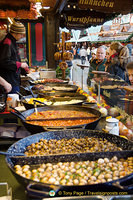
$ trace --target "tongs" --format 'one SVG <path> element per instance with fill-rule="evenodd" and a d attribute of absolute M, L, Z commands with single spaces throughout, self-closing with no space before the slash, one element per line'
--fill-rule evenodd
<path fill-rule="evenodd" d="M 35 100 L 32 101 L 36 103 L 43 104 L 45 106 L 49 106 L 45 103 L 40 101 L 35 99 Z M 53 105 L 55 101 L 52 99 L 52 102 L 50 99 L 50 105 Z M 47 100 L 47 102 L 48 102 L 48 101 Z"/>
<path fill-rule="evenodd" d="M 17 91 L 16 93 L 21 96 L 22 100 L 23 98 L 25 102 L 26 101 L 27 104 L 28 102 L 24 96 L 19 92 Z"/>
<path fill-rule="evenodd" d="M 35 95 L 32 90 L 30 86 L 27 86 L 27 87 L 31 94 L 34 99 L 35 97 Z"/>

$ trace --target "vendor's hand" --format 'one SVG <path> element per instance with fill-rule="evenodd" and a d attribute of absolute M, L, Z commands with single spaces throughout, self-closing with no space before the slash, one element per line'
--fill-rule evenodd
<path fill-rule="evenodd" d="M 11 84 L 7 82 L 4 86 L 4 87 L 6 91 L 6 93 L 9 93 L 12 89 L 12 88 Z"/>
<path fill-rule="evenodd" d="M 25 70 L 28 74 L 29 72 L 30 71 L 27 63 L 21 63 L 21 68 L 25 69 Z"/>

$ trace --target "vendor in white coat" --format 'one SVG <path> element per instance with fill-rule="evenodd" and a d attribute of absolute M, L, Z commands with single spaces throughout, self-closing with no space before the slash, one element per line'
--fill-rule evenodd
<path fill-rule="evenodd" d="M 81 64 L 85 64 L 86 59 L 87 55 L 87 51 L 84 47 L 83 45 L 82 47 L 79 52 L 79 53 L 81 60 Z"/>

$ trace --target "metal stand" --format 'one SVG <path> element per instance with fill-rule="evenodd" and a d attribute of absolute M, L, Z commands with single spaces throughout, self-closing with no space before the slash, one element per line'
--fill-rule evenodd
<path fill-rule="evenodd" d="M 81 69 L 82 71 L 81 79 L 81 83 L 82 85 L 81 86 L 83 90 L 83 80 L 84 80 L 83 76 L 84 68 L 88 68 L 88 66 L 87 65 L 83 65 L 77 64 L 77 67 L 78 65 Z"/>
<path fill-rule="evenodd" d="M 98 83 L 98 102 L 100 105 L 100 80 Z"/>
<path fill-rule="evenodd" d="M 82 85 L 81 86 L 83 90 L 83 74 L 84 68 L 80 68 L 82 69 L 81 81 Z"/>
<path fill-rule="evenodd" d="M 96 77 L 95 80 L 98 84 L 98 102 L 100 105 L 100 84 L 104 77 L 108 77 L 106 76 L 110 73 L 102 71 L 101 71 L 92 71 L 92 72 L 95 76 Z"/>

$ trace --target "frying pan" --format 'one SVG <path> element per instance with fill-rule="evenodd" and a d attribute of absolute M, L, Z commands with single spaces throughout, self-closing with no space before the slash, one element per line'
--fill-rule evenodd
<path fill-rule="evenodd" d="M 74 99 L 76 98 L 83 97 L 85 98 L 85 96 L 81 94 L 77 93 L 79 92 L 72 93 L 74 92 L 70 92 L 60 91 L 62 92 L 57 91 L 53 91 L 51 92 L 46 92 L 42 94 L 43 93 L 38 93 L 39 97 L 50 97 L 57 98 L 62 97 L 66 98 L 69 97 L 70 99 L 70 97 Z"/>
<path fill-rule="evenodd" d="M 79 129 L 83 128 L 90 129 L 94 129 L 98 123 L 101 118 L 101 114 L 98 110 L 91 108 L 79 106 L 74 106 L 70 105 L 68 106 L 52 106 L 38 107 L 37 110 L 38 112 L 42 111 L 53 110 L 72 110 L 86 112 L 94 114 L 94 115 L 98 116 L 98 119 L 90 123 L 81 125 L 71 126 L 57 127 L 47 126 L 43 126 L 35 125 L 27 123 L 25 119 L 30 115 L 35 112 L 35 109 L 30 109 L 26 111 L 22 112 L 21 113 L 16 110 L 15 111 L 17 112 L 10 112 L 20 118 L 23 124 L 28 131 L 32 134 L 38 133 L 40 132 L 47 131 L 52 129 L 52 130 L 69 129 L 79 128 Z"/>
<path fill-rule="evenodd" d="M 21 99 L 20 99 L 25 108 L 26 109 L 30 109 L 34 108 L 34 103 L 33 105 L 28 103 L 26 100 L 26 99 L 30 99 L 34 97 L 32 95 L 28 95 L 26 96 L 22 96 Z M 33 95 L 36 96 L 33 98 L 38 98 L 38 95 L 37 94 Z"/>
<path fill-rule="evenodd" d="M 73 129 L 71 130 L 65 130 L 44 132 L 29 136 L 20 140 L 12 145 L 11 145 L 7 151 L 10 154 L 20 153 L 24 153 L 26 149 L 26 147 L 34 143 L 38 142 L 41 138 L 48 140 L 53 139 L 62 140 L 60 139 L 65 138 L 69 139 L 74 137 L 77 138 L 81 138 L 86 136 L 90 137 L 99 138 L 105 138 L 109 141 L 116 144 L 123 149 L 123 151 L 111 152 L 89 153 L 74 154 L 60 155 L 47 156 L 19 157 L 11 157 L 7 156 L 6 161 L 8 166 L 19 182 L 26 186 L 30 184 L 27 189 L 28 190 L 29 190 L 32 194 L 35 189 L 36 191 L 39 186 L 39 190 L 42 186 L 44 191 L 46 188 L 46 192 L 43 192 L 43 196 L 44 195 L 48 194 L 51 189 L 50 185 L 48 184 L 42 184 L 32 181 L 31 185 L 31 181 L 27 179 L 16 174 L 13 168 L 15 164 L 23 164 L 21 165 L 28 164 L 32 164 L 34 165 L 39 163 L 40 164 L 44 162 L 58 162 L 63 161 L 61 162 L 68 161 L 85 160 L 89 159 L 94 160 L 98 159 L 99 157 L 103 158 L 106 157 L 110 158 L 114 156 L 115 155 L 119 157 L 120 158 L 125 158 L 128 156 L 132 156 L 133 154 L 133 144 L 132 142 L 118 136 L 104 133 L 103 131 L 89 130 L 84 129 L 82 130 L 77 129 Z M 80 191 L 99 191 L 110 191 L 119 190 L 120 185 L 114 186 L 112 184 L 116 184 L 116 180 L 111 182 L 105 183 L 92 185 L 80 186 L 65 187 L 57 186 L 53 185 L 54 189 L 58 191 L 60 187 L 60 189 L 66 191 L 73 191 L 71 190 Z M 120 184 L 124 182 L 129 184 L 131 178 L 133 178 L 133 174 L 120 180 Z M 124 189 L 127 190 L 127 188 Z M 42 188 L 41 191 L 42 193 Z"/>
<path fill-rule="evenodd" d="M 45 132 L 40 133 L 29 136 L 22 139 L 15 143 L 9 148 L 7 152 L 10 153 L 23 153 L 26 151 L 26 147 L 34 143 L 38 143 L 40 139 L 52 140 L 50 139 L 62 140 L 63 138 L 70 139 L 74 137 L 75 138 L 84 138 L 85 136 L 89 137 L 98 138 L 103 140 L 105 139 L 110 142 L 117 145 L 118 147 L 122 148 L 123 152 L 124 150 L 128 150 L 133 151 L 133 142 L 130 141 L 116 135 L 108 134 L 103 131 L 96 130 L 78 129 L 69 129 L 64 130 L 60 130 Z M 32 158 L 32 162 L 35 164 L 37 161 L 37 159 L 40 160 L 40 159 L 42 160 L 37 162 L 41 162 L 43 161 L 43 156 L 39 157 L 40 156 L 33 156 Z M 23 161 L 25 161 L 25 159 L 28 163 L 28 157 L 23 157 Z M 44 158 L 45 160 L 45 155 Z"/>
<path fill-rule="evenodd" d="M 36 88 L 35 90 L 34 85 L 32 86 L 22 87 L 21 85 L 21 93 L 25 95 L 30 95 L 34 96 L 35 94 L 44 95 L 46 94 L 44 93 L 50 93 L 54 91 L 55 92 L 71 93 L 75 93 L 77 91 L 78 87 L 79 86 L 74 85 L 70 85 L 66 84 L 62 85 L 61 84 L 57 84 L 52 87 L 52 85 L 49 85 L 51 87 L 51 90 L 40 90 Z M 55 86 L 60 86 L 68 88 L 70 90 L 62 90 L 64 89 L 60 90 L 62 89 L 58 90 L 54 90 L 56 89 L 52 90 L 52 88 Z M 45 86 L 49 86 L 48 85 L 47 83 Z M 42 85 L 44 84 L 39 84 Z"/>
<path fill-rule="evenodd" d="M 55 91 L 64 92 L 62 91 L 67 92 L 76 92 L 78 88 L 79 87 L 75 85 L 63 84 L 64 85 L 57 83 L 59 84 L 45 84 L 44 87 L 48 87 L 52 88 L 48 90 L 48 89 L 37 90 L 37 88 L 35 91 L 34 87 L 36 86 L 30 86 L 30 87 L 34 92 L 39 93 L 37 92 L 42 93 L 49 92 L 54 90 Z M 59 89 L 55 87 L 61 87 Z M 66 90 L 64 88 L 65 86 Z"/>
<path fill-rule="evenodd" d="M 48 81 L 46 82 L 40 82 L 46 79 L 37 79 L 36 81 L 30 80 L 29 81 L 30 85 L 43 84 L 56 84 L 57 83 L 62 84 L 66 84 L 70 81 L 66 80 L 62 80 L 62 82 L 56 82 L 56 78 L 55 81 L 51 82 L 53 81 L 49 82 Z"/>
<path fill-rule="evenodd" d="M 48 100 L 53 102 L 57 102 L 68 101 L 68 102 L 72 100 L 80 100 L 82 101 L 75 103 L 77 102 L 73 103 L 75 102 L 70 103 L 74 105 L 81 104 L 86 100 L 86 97 L 83 95 L 79 95 L 79 94 L 72 96 L 68 97 L 70 96 L 63 97 L 63 96 L 61 97 L 57 96 L 59 97 L 54 97 L 39 95 L 35 94 L 35 98 L 40 98 L 38 97 L 43 98 L 44 98 Z M 27 110 L 30 109 L 34 108 L 34 104 L 31 104 L 25 101 L 25 99 L 28 99 L 33 98 L 32 95 L 27 95 L 29 96 L 25 96 L 21 98 L 21 102 L 22 102 L 24 106 Z M 36 105 L 39 107 L 43 107 L 45 105 L 42 103 L 38 104 L 40 105 Z M 66 104 L 67 106 L 67 103 Z"/>
<path fill-rule="evenodd" d="M 34 165 L 35 163 L 31 156 L 31 158 L 27 164 L 26 160 L 18 163 L 16 159 L 14 163 L 14 159 L 8 156 L 7 155 L 6 160 L 7 164 L 9 168 L 18 181 L 19 182 L 27 187 L 27 191 L 31 194 L 38 197 L 49 197 L 49 192 L 54 189 L 55 195 L 55 196 L 59 196 L 61 192 L 65 191 L 66 193 L 69 192 L 75 193 L 75 195 L 80 192 L 90 191 L 93 192 L 115 192 L 124 191 L 128 193 L 128 194 L 132 194 L 133 190 L 133 184 L 132 186 L 133 180 L 133 173 L 129 174 L 129 175 L 119 179 L 103 183 L 99 183 L 90 185 L 81 185 L 67 186 L 44 183 L 40 183 L 35 181 L 30 180 L 17 174 L 14 170 L 14 165 L 19 164 L 26 165 L 24 164 Z M 68 162 L 75 161 L 73 162 L 79 161 L 92 160 L 96 160 L 100 158 L 105 158 L 105 157 L 110 159 L 114 156 L 118 156 L 118 159 L 122 158 L 126 159 L 128 157 L 132 157 L 133 153 L 133 151 L 124 151 L 117 152 L 119 151 L 115 152 L 111 152 L 91 153 L 76 154 L 70 155 L 63 155 L 45 156 L 45 160 L 39 159 L 36 160 L 36 164 L 47 163 Z M 8 152 L 15 152 L 16 150 L 17 145 L 14 144 L 14 148 L 13 149 L 13 144 L 8 150 Z"/>

